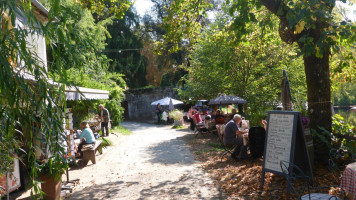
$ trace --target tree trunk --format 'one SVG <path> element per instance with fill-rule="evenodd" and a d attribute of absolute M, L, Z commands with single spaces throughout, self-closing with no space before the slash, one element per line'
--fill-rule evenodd
<path fill-rule="evenodd" d="M 329 60 L 330 52 L 329 50 L 324 53 L 323 58 L 317 58 L 314 54 L 310 56 L 304 55 L 304 62 L 306 78 L 307 87 L 308 107 L 308 113 L 310 120 L 310 128 L 316 130 L 319 136 L 326 136 L 320 133 L 323 131 L 320 128 L 322 127 L 331 132 L 332 117 L 331 106 L 330 77 L 329 66 Z M 329 155 L 329 148 L 325 142 L 321 141 L 319 137 L 315 137 L 314 140 L 315 153 L 318 160 L 323 162 L 327 162 Z M 325 139 L 330 142 L 330 137 L 326 137 Z"/>

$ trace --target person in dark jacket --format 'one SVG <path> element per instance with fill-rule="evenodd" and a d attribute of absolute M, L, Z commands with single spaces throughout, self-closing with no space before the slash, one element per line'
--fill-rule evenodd
<path fill-rule="evenodd" d="M 245 145 L 244 147 L 243 140 L 243 135 L 249 131 L 241 130 L 239 130 L 239 125 L 242 119 L 242 118 L 239 114 L 235 114 L 232 120 L 229 121 L 226 125 L 224 133 L 223 140 L 224 144 L 237 144 L 237 145 L 234 151 L 231 156 L 232 158 L 236 160 L 245 159 L 247 156 L 247 149 Z M 240 158 L 238 158 L 240 152 L 241 154 Z"/>
<path fill-rule="evenodd" d="M 110 135 L 109 134 L 109 128 L 110 116 L 109 111 L 105 108 L 104 107 L 101 103 L 99 106 L 100 111 L 99 112 L 99 116 L 101 120 L 101 125 L 102 137 L 104 137 L 105 136 L 104 131 L 105 128 L 106 130 L 106 136 Z"/>

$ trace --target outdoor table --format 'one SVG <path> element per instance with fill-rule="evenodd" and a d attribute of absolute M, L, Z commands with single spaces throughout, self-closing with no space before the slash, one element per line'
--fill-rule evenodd
<path fill-rule="evenodd" d="M 356 200 L 356 166 L 356 162 L 355 162 L 346 166 L 345 171 L 344 169 L 343 175 L 341 179 L 341 185 L 340 183 L 341 188 L 345 189 L 346 191 L 354 196 L 354 200 Z"/>

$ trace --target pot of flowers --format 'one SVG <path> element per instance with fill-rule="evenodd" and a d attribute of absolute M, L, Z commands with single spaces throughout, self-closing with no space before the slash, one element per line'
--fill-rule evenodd
<path fill-rule="evenodd" d="M 173 118 L 174 122 L 174 127 L 182 126 L 183 112 L 179 110 L 173 110 L 169 112 L 169 116 Z"/>
<path fill-rule="evenodd" d="M 62 156 L 59 155 L 61 154 L 56 154 L 55 156 L 45 159 L 40 160 L 37 167 L 39 176 L 41 183 L 41 190 L 45 193 L 44 195 L 44 199 L 51 200 L 58 200 L 60 199 L 61 187 L 62 183 L 61 178 L 68 166 L 66 159 Z"/>

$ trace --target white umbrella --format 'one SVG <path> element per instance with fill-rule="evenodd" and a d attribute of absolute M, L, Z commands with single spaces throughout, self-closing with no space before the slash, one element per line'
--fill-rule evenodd
<path fill-rule="evenodd" d="M 174 109 L 174 105 L 173 104 L 172 99 L 170 99 L 169 106 L 169 110 L 173 110 Z"/>
<path fill-rule="evenodd" d="M 169 97 L 165 97 L 165 98 L 152 102 L 151 105 L 158 105 L 156 104 L 160 103 L 160 105 L 169 105 L 171 100 L 172 102 L 172 104 L 175 105 L 179 104 L 183 104 L 183 102 Z"/>

